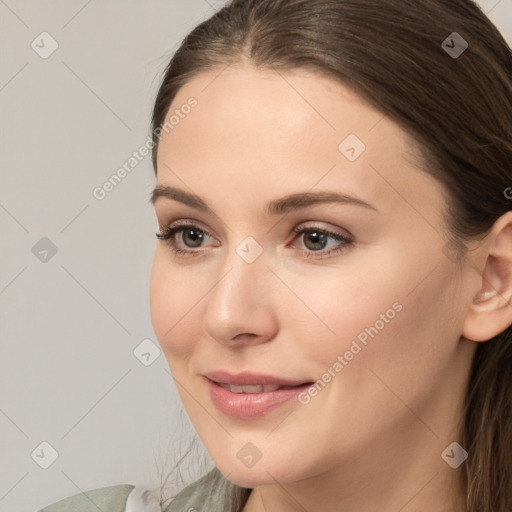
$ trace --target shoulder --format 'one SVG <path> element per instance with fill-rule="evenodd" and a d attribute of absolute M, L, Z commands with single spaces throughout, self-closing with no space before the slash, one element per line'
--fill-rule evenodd
<path fill-rule="evenodd" d="M 141 487 L 127 484 L 113 486 L 94 489 L 68 497 L 39 510 L 38 512 L 98 512 L 99 509 L 103 512 L 161 512 L 159 502 L 150 492 Z"/>

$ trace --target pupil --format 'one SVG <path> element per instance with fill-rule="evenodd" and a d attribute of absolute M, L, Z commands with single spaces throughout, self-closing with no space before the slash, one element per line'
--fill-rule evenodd
<path fill-rule="evenodd" d="M 190 229 L 185 232 L 190 235 L 191 233 L 196 234 L 189 237 L 192 239 L 193 243 L 192 247 L 195 247 L 200 246 L 202 240 L 202 236 L 200 233 L 200 231 L 194 229 Z M 199 242 L 195 245 L 194 246 L 194 242 Z"/>
<path fill-rule="evenodd" d="M 313 244 L 320 244 L 320 246 L 323 246 L 325 235 L 324 233 L 312 232 L 310 232 L 306 239 L 306 246 L 308 245 L 307 242 L 308 240 L 312 239 L 314 240 Z M 324 247 L 313 246 L 315 247 L 307 247 L 310 249 L 320 249 Z M 317 240 L 320 239 L 320 241 Z"/>

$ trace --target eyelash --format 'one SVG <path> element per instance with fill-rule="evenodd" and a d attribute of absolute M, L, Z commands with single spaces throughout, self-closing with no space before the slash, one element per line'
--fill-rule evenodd
<path fill-rule="evenodd" d="M 305 233 L 319 233 L 334 239 L 340 243 L 335 247 L 329 250 L 318 251 L 314 251 L 306 249 L 299 249 L 304 257 L 309 258 L 325 258 L 330 256 L 334 253 L 338 254 L 343 252 L 355 241 L 348 237 L 323 228 L 317 228 L 313 226 L 303 227 L 298 226 L 292 230 L 298 235 Z M 169 226 L 164 228 L 162 233 L 156 233 L 156 238 L 166 242 L 176 256 L 199 256 L 201 251 L 181 249 L 177 245 L 174 236 L 178 233 L 183 232 L 191 228 L 210 237 L 213 237 L 206 230 L 199 228 L 199 226 L 190 223 L 174 226 Z"/>

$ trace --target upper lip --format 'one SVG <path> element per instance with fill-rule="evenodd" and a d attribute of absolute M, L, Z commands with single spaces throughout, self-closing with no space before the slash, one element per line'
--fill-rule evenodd
<path fill-rule="evenodd" d="M 218 383 L 238 385 L 247 385 L 270 384 L 285 386 L 295 386 L 308 383 L 312 381 L 304 380 L 290 380 L 270 375 L 245 372 L 234 374 L 221 370 L 209 372 L 203 375 L 210 380 Z"/>

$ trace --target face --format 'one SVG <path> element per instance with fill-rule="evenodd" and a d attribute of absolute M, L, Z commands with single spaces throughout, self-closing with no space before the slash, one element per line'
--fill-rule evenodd
<path fill-rule="evenodd" d="M 157 186 L 178 189 L 203 201 L 204 207 L 168 190 L 154 201 L 160 232 L 177 227 L 168 240 L 157 240 L 150 284 L 151 320 L 188 415 L 217 467 L 236 484 L 251 488 L 275 480 L 285 483 L 312 477 L 337 468 L 350 468 L 366 454 L 365 463 L 378 465 L 379 457 L 406 439 L 432 443 L 432 432 L 444 430 L 446 394 L 463 376 L 460 338 L 464 315 L 464 281 L 443 249 L 448 239 L 441 219 L 446 198 L 442 185 L 414 164 L 414 143 L 401 128 L 340 83 L 305 71 L 279 72 L 256 70 L 246 64 L 201 74 L 183 86 L 173 102 L 166 119 L 180 108 L 180 120 L 161 137 L 157 162 Z M 247 372 L 305 384 L 295 389 L 266 391 L 256 388 L 225 389 L 204 377 L 216 371 L 226 371 L 236 379 Z M 299 200 L 280 201 L 298 194 L 316 194 Z M 182 108 L 192 96 L 198 103 L 192 108 Z"/>

